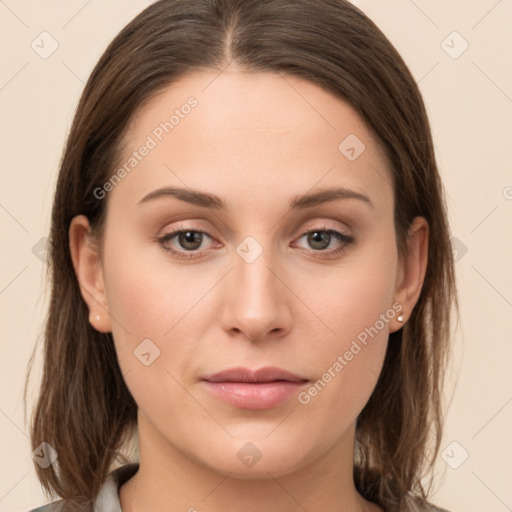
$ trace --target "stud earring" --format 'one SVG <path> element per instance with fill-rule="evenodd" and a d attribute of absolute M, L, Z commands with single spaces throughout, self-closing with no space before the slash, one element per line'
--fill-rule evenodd
<path fill-rule="evenodd" d="M 99 322 L 100 318 L 100 315 L 96 315 L 96 318 Z"/>
<path fill-rule="evenodd" d="M 404 321 L 404 317 L 403 313 L 401 313 L 397 316 L 397 320 L 400 322 L 403 322 Z"/>

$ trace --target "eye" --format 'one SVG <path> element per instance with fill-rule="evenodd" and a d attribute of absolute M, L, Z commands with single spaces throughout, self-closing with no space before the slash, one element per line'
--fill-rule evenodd
<path fill-rule="evenodd" d="M 321 257 L 330 257 L 345 251 L 347 247 L 355 241 L 354 237 L 343 233 L 333 229 L 325 228 L 319 228 L 304 232 L 299 239 L 306 237 L 307 243 L 314 249 L 308 252 L 317 253 L 323 253 L 318 255 Z M 337 241 L 340 245 L 338 248 L 326 250 L 333 241 Z"/>
<path fill-rule="evenodd" d="M 167 234 L 157 239 L 163 249 L 171 253 L 179 258 L 190 259 L 196 256 L 192 251 L 197 251 L 200 249 L 205 237 L 211 238 L 206 231 L 199 229 L 180 229 Z M 171 241 L 176 238 L 176 242 L 181 250 L 173 248 L 172 245 L 167 244 Z"/>

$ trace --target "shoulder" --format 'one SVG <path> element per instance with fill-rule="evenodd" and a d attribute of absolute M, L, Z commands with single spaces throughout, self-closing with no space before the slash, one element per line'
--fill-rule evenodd
<path fill-rule="evenodd" d="M 60 512 L 62 511 L 62 507 L 64 503 L 64 499 L 63 501 L 62 499 L 30 510 L 27 512 Z"/>
<path fill-rule="evenodd" d="M 86 507 L 82 505 L 77 505 L 65 500 L 61 498 L 58 500 L 27 511 L 28 512 L 93 512 L 93 510 L 97 510 L 93 507 Z"/>
<path fill-rule="evenodd" d="M 119 500 L 119 490 L 122 484 L 124 483 L 135 474 L 139 467 L 139 463 L 131 463 L 119 467 L 111 472 L 103 483 L 96 497 L 93 506 L 86 510 L 97 511 L 122 512 Z M 27 511 L 28 512 L 78 512 L 86 512 L 83 506 L 75 506 L 72 502 L 61 499 Z"/>

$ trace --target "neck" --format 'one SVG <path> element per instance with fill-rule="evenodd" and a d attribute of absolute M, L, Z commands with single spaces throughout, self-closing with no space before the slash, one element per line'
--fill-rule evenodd
<path fill-rule="evenodd" d="M 222 472 L 184 453 L 164 439 L 139 415 L 139 471 L 121 487 L 119 494 L 122 512 L 171 512 L 176 511 L 199 512 L 205 511 L 214 512 L 259 512 L 263 510 L 271 512 L 382 512 L 381 508 L 365 500 L 357 493 L 353 481 L 353 462 L 354 428 L 349 429 L 332 447 L 325 447 L 325 452 L 289 471 L 275 464 L 264 466 L 263 457 L 251 468 L 251 472 L 239 473 L 237 464 L 230 470 Z"/>

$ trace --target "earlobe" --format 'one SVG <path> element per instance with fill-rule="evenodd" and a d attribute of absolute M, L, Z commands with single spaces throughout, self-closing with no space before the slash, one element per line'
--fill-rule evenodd
<path fill-rule="evenodd" d="M 101 332 L 110 332 L 111 328 L 109 311 L 103 276 L 103 272 L 99 249 L 92 239 L 90 225 L 86 216 L 80 214 L 72 219 L 69 229 L 69 246 L 74 268 L 80 288 L 81 294 L 89 309 L 89 321 L 94 328 Z"/>
<path fill-rule="evenodd" d="M 401 305 L 401 311 L 398 315 L 395 328 L 390 329 L 390 332 L 400 329 L 407 321 L 420 295 L 425 277 L 428 260 L 428 248 L 429 228 L 428 223 L 424 217 L 416 217 L 410 227 L 407 240 L 407 252 L 399 264 L 400 266 L 397 279 L 395 293 L 395 301 Z M 398 318 L 400 315 L 402 322 Z"/>

